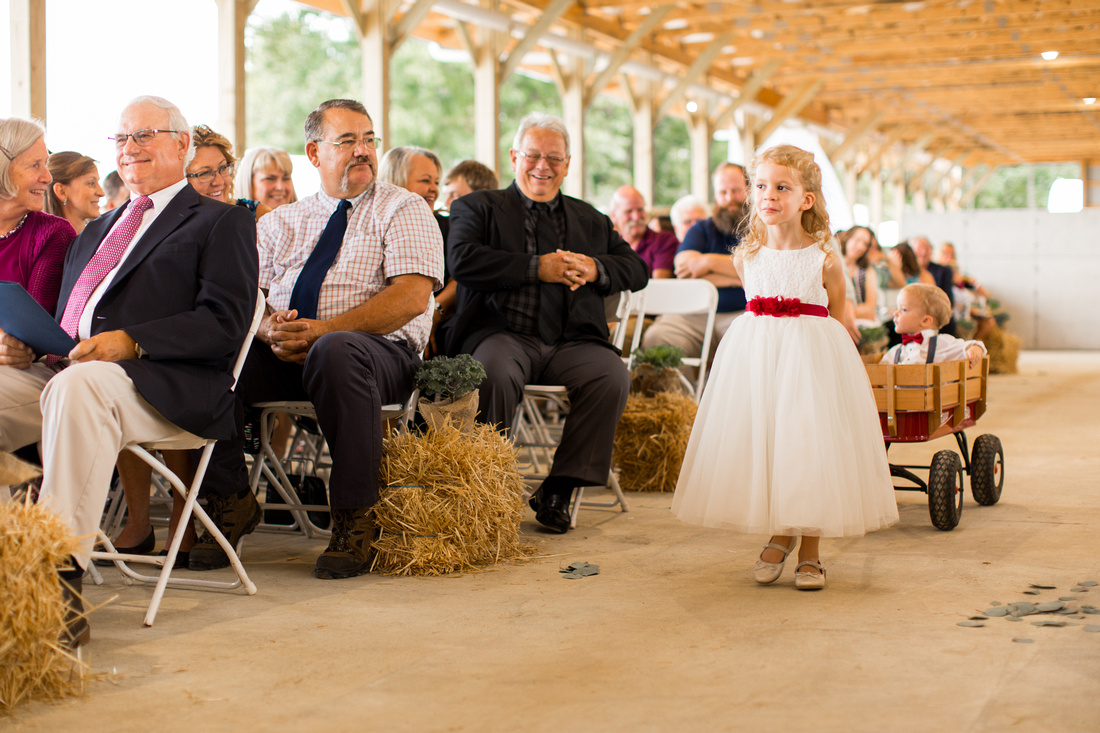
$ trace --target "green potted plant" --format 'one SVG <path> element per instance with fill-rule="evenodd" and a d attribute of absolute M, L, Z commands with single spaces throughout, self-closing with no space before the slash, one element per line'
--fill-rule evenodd
<path fill-rule="evenodd" d="M 633 355 L 631 365 L 631 391 L 648 396 L 663 392 L 689 393 L 679 371 L 683 361 L 684 352 L 680 347 L 662 344 L 636 351 Z"/>
<path fill-rule="evenodd" d="M 419 410 L 429 426 L 436 430 L 449 423 L 460 430 L 467 431 L 471 428 L 478 408 L 478 386 L 487 377 L 483 365 L 468 354 L 462 354 L 455 357 L 437 356 L 425 362 L 416 373 L 415 383 L 421 394 L 418 404 Z"/>

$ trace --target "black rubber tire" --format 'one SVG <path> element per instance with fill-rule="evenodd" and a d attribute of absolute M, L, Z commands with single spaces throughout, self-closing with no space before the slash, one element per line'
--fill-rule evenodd
<path fill-rule="evenodd" d="M 962 511 L 964 482 L 961 457 L 952 450 L 942 450 L 935 454 L 929 469 L 928 492 L 929 511 L 932 523 L 938 530 L 951 531 L 958 525 Z"/>
<path fill-rule="evenodd" d="M 988 506 L 996 504 L 1001 496 L 1004 479 L 1004 456 L 1000 439 L 993 435 L 983 434 L 975 440 L 971 454 L 970 479 L 971 493 L 978 504 Z"/>

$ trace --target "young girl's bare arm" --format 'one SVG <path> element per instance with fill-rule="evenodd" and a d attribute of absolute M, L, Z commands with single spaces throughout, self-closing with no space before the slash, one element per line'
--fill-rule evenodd
<path fill-rule="evenodd" d="M 830 316 L 844 325 L 844 310 L 846 297 L 845 278 L 843 267 L 839 257 L 830 251 L 826 257 L 823 269 L 823 284 L 827 292 L 829 305 L 828 305 Z"/>

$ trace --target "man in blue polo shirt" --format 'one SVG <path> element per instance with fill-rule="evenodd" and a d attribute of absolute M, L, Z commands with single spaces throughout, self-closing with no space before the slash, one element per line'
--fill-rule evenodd
<path fill-rule="evenodd" d="M 673 261 L 676 278 L 702 278 L 710 281 L 718 288 L 719 299 L 711 346 L 711 355 L 733 319 L 744 311 L 746 302 L 740 279 L 735 270 L 730 255 L 739 242 L 738 227 L 748 211 L 748 183 L 744 168 L 734 163 L 722 162 L 712 174 L 715 201 L 712 217 L 698 222 L 687 232 Z M 686 356 L 697 357 L 701 355 L 706 317 L 701 315 L 666 315 L 661 317 L 644 333 L 643 346 L 647 348 L 661 344 L 668 344 L 682 348 Z M 693 379 L 695 370 L 684 367 L 685 375 Z"/>

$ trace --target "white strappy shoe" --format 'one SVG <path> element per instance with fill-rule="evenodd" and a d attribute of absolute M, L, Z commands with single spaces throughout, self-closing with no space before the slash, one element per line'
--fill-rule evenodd
<path fill-rule="evenodd" d="M 796 566 L 795 583 L 796 588 L 800 590 L 814 590 L 823 589 L 825 585 L 825 578 L 826 572 L 824 568 L 819 562 L 807 561 L 802 561 Z M 799 571 L 802 566 L 809 566 L 818 569 L 820 573 L 805 572 Z"/>
<path fill-rule="evenodd" d="M 798 543 L 798 536 L 792 536 L 790 547 L 784 547 L 774 543 L 768 543 L 763 550 L 771 549 L 775 549 L 783 553 L 783 559 L 778 563 L 768 563 L 759 558 L 753 569 L 754 578 L 758 584 L 770 584 L 779 578 L 782 573 L 786 558 L 795 548 Z"/>

